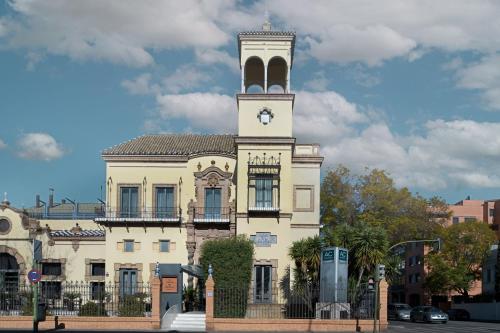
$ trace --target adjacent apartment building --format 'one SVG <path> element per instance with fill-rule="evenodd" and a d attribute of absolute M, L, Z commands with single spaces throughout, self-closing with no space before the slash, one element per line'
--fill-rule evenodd
<path fill-rule="evenodd" d="M 400 280 L 390 288 L 390 302 L 400 302 L 409 304 L 413 306 L 432 303 L 437 305 L 440 302 L 446 302 L 451 295 L 431 295 L 425 290 L 424 285 L 427 270 L 424 259 L 429 249 L 428 245 L 418 244 L 410 244 L 404 251 L 405 262 L 402 268 L 403 274 Z M 459 223 L 487 223 L 497 234 L 497 238 L 500 239 L 499 227 L 500 223 L 500 200 L 471 200 L 469 197 L 448 207 L 451 212 L 451 216 L 446 222 L 447 226 Z M 483 280 L 474 283 L 469 293 L 471 295 L 481 294 L 483 292 L 491 292 L 495 277 L 494 262 L 496 262 L 495 253 L 488 260 L 488 265 L 483 268 Z"/>
<path fill-rule="evenodd" d="M 241 92 L 236 95 L 234 112 L 238 113 L 238 130 L 236 134 L 216 135 L 172 134 L 145 135 L 106 149 L 101 153 L 106 165 L 105 203 L 94 205 L 79 205 L 69 202 L 39 204 L 28 212 L 14 208 L 5 200 L 0 207 L 0 274 L 8 275 L 9 283 L 23 283 L 31 266 L 31 238 L 43 241 L 42 281 L 57 284 L 67 280 L 129 284 L 148 281 L 157 263 L 177 263 L 188 266 L 198 264 L 202 244 L 207 240 L 246 234 L 255 244 L 253 283 L 253 296 L 262 300 L 268 299 L 291 262 L 287 252 L 293 241 L 319 234 L 320 168 L 323 160 L 317 144 L 299 144 L 293 136 L 293 111 L 295 96 L 291 91 L 290 75 L 294 58 L 295 32 L 274 31 L 267 22 L 260 31 L 241 32 L 237 37 L 241 71 Z M 214 117 L 212 122 L 226 122 Z"/>

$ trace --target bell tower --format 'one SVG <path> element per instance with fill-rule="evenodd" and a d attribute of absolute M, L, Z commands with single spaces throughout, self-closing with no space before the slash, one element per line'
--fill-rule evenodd
<path fill-rule="evenodd" d="M 260 31 L 239 32 L 238 40 L 241 74 L 241 92 L 237 95 L 238 107 L 238 136 L 243 137 L 292 137 L 292 116 L 294 97 L 290 92 L 290 75 L 293 62 L 293 56 L 295 40 L 295 32 L 273 31 L 270 23 L 266 21 Z"/>

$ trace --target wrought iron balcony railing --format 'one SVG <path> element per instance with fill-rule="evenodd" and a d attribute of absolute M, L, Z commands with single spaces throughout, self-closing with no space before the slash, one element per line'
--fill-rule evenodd
<path fill-rule="evenodd" d="M 95 218 L 95 222 L 167 222 L 179 222 L 181 214 L 180 208 L 174 207 L 158 208 L 160 207 L 145 207 L 147 208 L 127 209 L 123 209 L 109 208 L 105 210 L 105 215 L 102 217 Z"/>
<path fill-rule="evenodd" d="M 232 212 L 231 207 L 200 207 L 198 208 L 194 208 L 194 223 L 230 223 L 230 216 Z"/>

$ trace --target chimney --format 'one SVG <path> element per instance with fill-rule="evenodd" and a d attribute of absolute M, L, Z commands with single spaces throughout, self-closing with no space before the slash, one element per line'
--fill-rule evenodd
<path fill-rule="evenodd" d="M 65 204 L 66 202 L 66 200 L 65 199 L 61 199 L 61 204 Z"/>
<path fill-rule="evenodd" d="M 40 196 L 38 193 L 36 196 L 35 205 L 36 209 L 37 208 L 41 207 Z"/>
<path fill-rule="evenodd" d="M 50 208 L 54 207 L 54 189 L 50 188 L 49 191 L 49 198 L 48 207 Z"/>

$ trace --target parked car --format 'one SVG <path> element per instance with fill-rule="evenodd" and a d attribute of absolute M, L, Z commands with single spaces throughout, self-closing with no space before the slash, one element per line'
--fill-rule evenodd
<path fill-rule="evenodd" d="M 461 320 L 466 321 L 470 320 L 470 315 L 468 311 L 463 309 L 451 309 L 447 311 L 447 313 L 450 321 L 451 320 Z"/>
<path fill-rule="evenodd" d="M 430 323 L 435 322 L 447 323 L 448 319 L 448 315 L 439 309 L 431 306 L 417 306 L 412 309 L 410 313 L 410 319 L 412 322 L 421 321 Z"/>
<path fill-rule="evenodd" d="M 401 303 L 394 303 L 388 305 L 388 317 L 389 319 L 398 320 L 410 320 L 410 313 L 412 308 L 407 304 Z"/>

